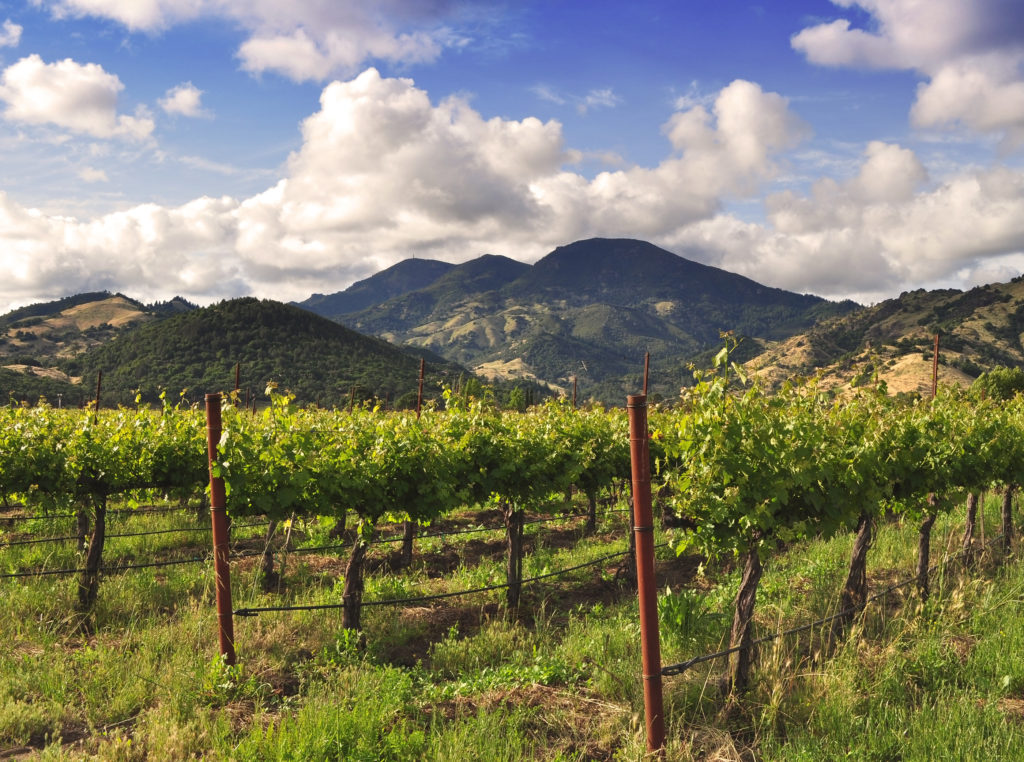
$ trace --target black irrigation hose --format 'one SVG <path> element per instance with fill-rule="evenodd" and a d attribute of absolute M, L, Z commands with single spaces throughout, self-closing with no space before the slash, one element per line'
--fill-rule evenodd
<path fill-rule="evenodd" d="M 135 537 L 195 531 L 202 532 L 212 532 L 212 526 L 201 526 L 158 530 L 154 530 L 142 532 L 105 534 L 106 539 L 116 538 Z M 28 545 L 32 544 L 53 543 L 78 539 L 77 535 L 64 536 L 0 542 L 0 548 L 6 547 Z M 268 526 L 266 522 L 260 523 L 231 526 L 231 530 Z"/>
<path fill-rule="evenodd" d="M 763 636 L 754 640 L 747 646 L 736 646 L 717 652 L 694 657 L 686 661 L 662 667 L 661 674 L 666 677 L 680 675 L 693 666 L 720 658 L 760 644 L 809 630 L 863 610 L 869 604 L 917 581 L 916 576 L 892 586 L 867 598 L 863 607 L 852 607 L 837 613 L 791 629 Z M 928 575 L 932 574 L 938 569 L 946 566 L 967 552 L 963 550 L 928 568 Z M 983 550 L 1002 538 L 1002 533 L 983 545 Z"/>
<path fill-rule="evenodd" d="M 362 601 L 360 606 L 380 606 L 413 604 L 508 588 L 511 583 L 502 583 L 494 585 L 434 595 L 409 598 Z M 336 604 L 320 604 L 266 607 L 239 608 L 232 613 L 238 616 L 251 617 L 266 612 L 303 611 L 334 609 L 343 608 L 345 603 Z M 628 555 L 629 551 L 627 550 L 606 555 L 575 566 L 521 580 L 518 584 L 527 584 L 548 578 L 564 575 L 574 571 L 596 565 L 610 559 Z"/>

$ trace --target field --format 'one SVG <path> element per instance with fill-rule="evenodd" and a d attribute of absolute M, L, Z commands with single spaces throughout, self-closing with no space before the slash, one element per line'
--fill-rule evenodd
<path fill-rule="evenodd" d="M 82 636 L 74 615 L 74 583 L 66 577 L 2 581 L 5 616 L 0 621 L 0 753 L 6 758 L 79 759 L 643 759 L 644 746 L 636 598 L 618 558 L 526 587 L 518 614 L 508 612 L 501 590 L 407 606 L 365 608 L 362 635 L 341 629 L 339 611 L 280 612 L 235 620 L 239 665 L 227 668 L 217 656 L 211 563 L 134 570 L 104 577 L 97 605 L 95 635 Z M 1015 759 L 1024 747 L 1024 673 L 1016 656 L 1024 645 L 1024 572 L 990 553 L 968 574 L 959 562 L 941 563 L 958 548 L 963 522 L 958 511 L 940 516 L 936 525 L 932 598 L 922 609 L 906 587 L 869 607 L 849 638 L 826 655 L 824 631 L 763 645 L 751 689 L 739 699 L 723 700 L 715 687 L 724 663 L 711 662 L 666 680 L 669 759 Z M 411 568 L 400 570 L 396 544 L 374 544 L 369 553 L 366 600 L 409 597 L 486 586 L 504 579 L 502 531 L 417 539 Z M 700 559 L 662 549 L 658 566 L 664 662 L 716 650 L 726 639 L 739 572 L 729 562 L 700 567 Z M 757 633 L 772 632 L 834 612 L 852 541 L 845 534 L 831 540 L 803 542 L 771 555 L 758 600 Z M 335 552 L 278 555 L 279 588 L 262 593 L 258 557 L 233 563 L 235 606 L 337 602 L 345 561 Z M 614 503 L 603 508 L 596 533 L 586 536 L 582 517 L 526 525 L 525 577 L 565 568 L 625 549 L 625 516 Z M 916 526 L 894 522 L 880 527 L 868 571 L 871 591 L 911 577 Z M 192 557 L 208 551 L 210 534 L 199 531 L 109 539 L 108 556 L 139 560 Z M 75 566 L 79 557 L 70 544 L 10 546 L 0 556 L 5 568 Z M 200 527 L 194 511 L 111 516 L 111 533 Z M 427 534 L 501 525 L 498 511 L 485 507 L 460 511 L 422 531 Z M 63 534 L 72 521 L 7 521 L 5 540 Z M 329 545 L 328 526 L 296 523 L 292 547 Z M 266 543 L 262 527 L 235 530 L 238 550 L 260 551 Z M 988 539 L 998 531 L 998 499 L 991 497 L 986 505 Z"/>
<path fill-rule="evenodd" d="M 10 659 L 2 664 L 0 741 L 10 753 L 148 759 L 639 759 L 659 738 L 645 696 L 627 503 L 635 491 L 637 534 L 648 530 L 642 465 L 650 463 L 660 525 L 655 527 L 668 756 L 679 759 L 929 758 L 931 744 L 946 758 L 1004 758 L 1020 742 L 1017 715 L 1024 677 L 1012 661 L 1023 591 L 1014 558 L 1014 497 L 1024 480 L 1024 398 L 945 391 L 933 399 L 890 397 L 881 385 L 842 399 L 809 385 L 789 385 L 774 393 L 730 384 L 742 375 L 725 348 L 675 407 L 650 412 L 639 397 L 624 411 L 546 403 L 522 413 L 499 409 L 492 401 L 445 395 L 445 409 L 415 413 L 297 408 L 285 394 L 258 415 L 211 394 L 205 413 L 184 404 L 93 413 L 0 407 L 0 492 L 31 505 L 9 520 L 1 545 Z M 209 515 L 201 490 L 208 480 L 215 517 L 233 517 L 235 549 L 222 537 L 217 558 L 233 558 L 232 604 L 215 615 Z M 145 510 L 157 494 L 172 504 Z"/>

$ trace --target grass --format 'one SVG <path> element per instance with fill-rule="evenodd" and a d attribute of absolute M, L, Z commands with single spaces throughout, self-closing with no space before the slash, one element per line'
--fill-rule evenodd
<path fill-rule="evenodd" d="M 235 621 L 239 665 L 230 668 L 217 657 L 211 565 L 178 566 L 114 574 L 101 582 L 96 634 L 86 639 L 74 624 L 74 578 L 3 581 L 0 664 L 0 753 L 49 760 L 307 759 L 400 760 L 632 760 L 645 758 L 636 596 L 621 584 L 614 560 L 527 588 L 518 617 L 507 611 L 500 591 L 398 608 L 365 608 L 363 638 L 341 629 L 337 611 L 273 613 Z M 708 663 L 665 681 L 669 759 L 804 760 L 1024 759 L 1024 669 L 1016 655 L 1024 650 L 1024 565 L 988 558 L 970 575 L 953 566 L 933 577 L 933 601 L 921 608 L 907 587 L 870 607 L 849 638 L 829 652 L 826 629 L 762 645 L 750 693 L 726 704 L 715 689 L 722 663 Z M 694 559 L 675 559 L 667 549 L 659 551 L 663 662 L 669 663 L 717 649 L 726 637 L 739 572 L 728 563 L 711 564 L 702 576 Z M 391 572 L 398 545 L 374 546 L 365 600 L 414 596 L 476 587 L 504 580 L 501 532 L 418 539 L 412 569 Z M 833 613 L 852 541 L 844 537 L 795 545 L 769 560 L 758 601 L 758 628 L 768 633 Z M 280 592 L 262 593 L 255 558 L 237 562 L 232 571 L 236 606 L 340 601 L 344 559 L 329 554 L 290 555 Z M 528 526 L 525 577 L 571 566 L 623 548 L 625 514 L 607 514 L 594 537 L 582 537 L 583 519 Z M 878 590 L 912 574 L 917 527 L 883 524 L 867 561 L 872 588 Z M 209 537 L 171 534 L 111 541 L 109 558 L 204 554 Z M 68 546 L 20 546 L 0 550 L 2 568 L 78 566 L 78 554 Z M 110 532 L 195 526 L 193 514 L 157 514 L 114 520 Z M 958 547 L 962 510 L 939 519 L 933 534 L 933 560 Z M 326 544 L 326 527 L 309 526 L 295 535 L 297 546 Z M 480 524 L 487 516 L 468 510 L 447 520 L 449 529 Z M 997 505 L 991 498 L 986 508 L 989 538 L 995 534 Z M 248 546 L 259 547 L 261 530 L 250 529 Z M 42 525 L 31 528 L 38 536 L 57 531 Z"/>

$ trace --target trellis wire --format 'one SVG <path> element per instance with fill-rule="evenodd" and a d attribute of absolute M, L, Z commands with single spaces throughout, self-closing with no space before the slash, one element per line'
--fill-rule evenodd
<path fill-rule="evenodd" d="M 917 581 L 915 576 L 889 587 L 867 598 L 863 606 L 851 607 L 837 613 L 794 628 L 766 635 L 754 640 L 747 646 L 736 646 L 714 653 L 701 655 L 682 662 L 662 667 L 661 674 L 666 677 L 680 675 L 693 666 L 730 655 L 746 648 L 752 648 L 761 644 L 809 630 L 862 610 L 869 604 Z M 962 550 L 957 553 L 944 559 L 941 563 L 930 566 L 928 570 L 929 575 L 965 554 L 968 551 Z M 1001 533 L 983 545 L 982 549 L 989 547 L 1002 537 Z"/>

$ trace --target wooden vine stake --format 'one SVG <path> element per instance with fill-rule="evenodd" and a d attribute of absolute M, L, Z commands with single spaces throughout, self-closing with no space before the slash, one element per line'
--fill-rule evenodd
<path fill-rule="evenodd" d="M 650 361 L 650 352 L 645 352 L 644 370 L 643 383 L 643 395 L 646 397 L 648 393 L 649 369 Z"/>
<path fill-rule="evenodd" d="M 219 627 L 219 647 L 226 664 L 234 665 L 236 661 L 233 627 L 229 556 L 228 525 L 226 510 L 226 493 L 223 479 L 214 475 L 214 466 L 218 457 L 218 447 L 221 436 L 221 394 L 206 394 L 207 439 L 210 480 L 211 512 L 215 567 L 217 616 Z"/>
<path fill-rule="evenodd" d="M 643 687 L 648 751 L 664 756 L 665 733 L 656 584 L 654 570 L 654 551 L 650 480 L 650 462 L 647 421 L 647 404 L 645 395 L 629 395 L 627 402 L 629 421 L 633 495 L 634 534 L 636 538 L 636 562 L 641 634 Z"/>
<path fill-rule="evenodd" d="M 930 546 L 931 532 L 937 516 L 938 499 L 934 492 L 927 495 L 927 513 L 919 529 L 919 536 L 916 585 L 919 597 L 922 603 L 926 603 L 930 596 L 930 589 L 928 571 L 930 556 Z M 939 334 L 935 333 L 934 338 L 931 399 L 933 403 L 937 395 L 938 363 L 939 349 Z"/>

